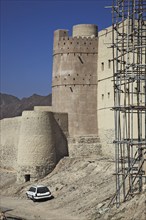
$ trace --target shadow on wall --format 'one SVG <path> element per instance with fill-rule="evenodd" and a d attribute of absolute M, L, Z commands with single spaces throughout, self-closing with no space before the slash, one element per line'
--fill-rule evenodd
<path fill-rule="evenodd" d="M 68 150 L 68 144 L 67 140 L 68 134 L 68 114 L 66 113 L 54 113 L 54 119 L 53 128 L 55 140 L 56 159 L 56 163 L 58 163 L 60 159 L 61 159 L 65 156 L 67 156 L 69 155 Z"/>

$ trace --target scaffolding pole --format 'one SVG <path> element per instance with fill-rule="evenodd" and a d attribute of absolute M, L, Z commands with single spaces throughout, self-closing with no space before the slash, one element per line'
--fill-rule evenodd
<path fill-rule="evenodd" d="M 114 0 L 112 8 L 112 37 L 113 59 L 113 72 L 114 94 L 114 108 L 113 106 L 115 121 L 115 160 L 116 192 L 111 202 L 111 203 L 115 203 L 118 208 L 120 203 L 129 199 L 136 193 L 142 191 L 143 184 L 146 183 L 146 0 Z"/>

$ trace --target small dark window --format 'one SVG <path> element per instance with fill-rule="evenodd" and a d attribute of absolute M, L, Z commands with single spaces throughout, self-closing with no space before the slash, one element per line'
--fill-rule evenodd
<path fill-rule="evenodd" d="M 30 180 L 30 174 L 27 174 L 23 177 L 25 178 L 25 182 L 31 181 Z"/>
<path fill-rule="evenodd" d="M 108 60 L 108 67 L 110 70 L 111 66 L 111 60 Z"/>
<path fill-rule="evenodd" d="M 102 94 L 102 101 L 104 98 L 104 94 Z"/>
<path fill-rule="evenodd" d="M 108 98 L 110 98 L 110 92 L 108 92 Z"/>
<path fill-rule="evenodd" d="M 102 62 L 101 65 L 101 70 L 104 71 L 104 62 Z"/>
<path fill-rule="evenodd" d="M 79 55 L 78 57 L 79 59 L 82 64 L 84 63 L 81 57 Z M 81 54 L 80 53 L 80 55 L 81 55 Z"/>
<path fill-rule="evenodd" d="M 137 87 L 135 87 L 134 90 L 135 95 L 136 95 L 138 91 Z"/>

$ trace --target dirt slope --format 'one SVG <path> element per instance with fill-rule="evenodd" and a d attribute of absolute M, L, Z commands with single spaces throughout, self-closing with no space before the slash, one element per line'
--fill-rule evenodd
<path fill-rule="evenodd" d="M 109 159 L 105 158 L 97 158 L 96 160 L 91 158 L 77 158 L 79 159 L 63 158 L 56 167 L 53 172 L 43 179 L 38 182 L 49 186 L 55 198 L 53 200 L 43 203 L 43 209 L 56 211 L 61 210 L 66 210 L 72 216 L 81 218 L 87 220 L 118 220 L 122 219 L 129 220 L 145 220 L 146 215 L 145 210 L 145 196 L 144 192 L 140 195 L 135 196 L 134 198 L 127 202 L 122 204 L 117 210 L 115 206 L 109 210 L 108 205 L 115 191 L 115 183 L 113 174 L 114 172 L 114 162 Z M 20 184 L 13 183 L 9 188 L 7 183 L 6 185 L 0 193 L 4 195 L 15 196 L 22 200 L 27 197 L 25 195 L 26 190 L 30 187 L 30 183 Z M 37 203 L 38 208 L 41 208 L 42 203 Z M 43 220 L 43 216 L 39 219 Z"/>

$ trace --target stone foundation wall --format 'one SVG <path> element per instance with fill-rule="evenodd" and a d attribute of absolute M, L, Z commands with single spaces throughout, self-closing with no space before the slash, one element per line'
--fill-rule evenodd
<path fill-rule="evenodd" d="M 95 159 L 97 155 L 101 155 L 102 151 L 101 150 L 101 146 L 100 142 L 99 137 L 95 136 L 81 136 L 79 137 L 70 137 L 69 136 L 68 141 L 69 157 L 95 157 Z"/>
<path fill-rule="evenodd" d="M 114 138 L 114 129 L 99 129 L 99 133 L 102 151 L 102 154 L 105 156 L 113 158 L 115 157 L 115 146 L 113 142 Z"/>

